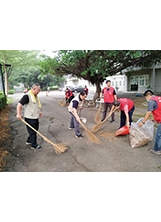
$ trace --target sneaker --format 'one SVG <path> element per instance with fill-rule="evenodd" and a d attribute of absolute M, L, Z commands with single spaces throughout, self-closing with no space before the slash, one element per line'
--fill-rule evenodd
<path fill-rule="evenodd" d="M 67 128 L 70 130 L 74 130 L 74 128 L 70 127 Z"/>
<path fill-rule="evenodd" d="M 83 139 L 83 135 L 81 134 L 79 135 L 75 135 L 76 138 Z"/>
<path fill-rule="evenodd" d="M 27 145 L 31 145 L 33 143 L 29 142 L 26 141 L 25 144 Z"/>
<path fill-rule="evenodd" d="M 111 120 L 110 123 L 114 122 L 116 120 Z"/>
<path fill-rule="evenodd" d="M 36 146 L 38 147 L 31 147 L 31 149 L 36 149 L 40 150 L 42 147 L 38 145 Z"/>
<path fill-rule="evenodd" d="M 161 151 L 156 151 L 152 149 L 150 149 L 150 153 L 151 152 L 157 155 L 161 155 Z"/>

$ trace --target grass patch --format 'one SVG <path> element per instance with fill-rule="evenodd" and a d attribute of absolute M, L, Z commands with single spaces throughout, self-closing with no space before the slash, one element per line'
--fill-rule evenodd
<path fill-rule="evenodd" d="M 7 102 L 8 106 L 10 104 L 12 104 L 13 100 L 13 98 L 7 98 Z"/>

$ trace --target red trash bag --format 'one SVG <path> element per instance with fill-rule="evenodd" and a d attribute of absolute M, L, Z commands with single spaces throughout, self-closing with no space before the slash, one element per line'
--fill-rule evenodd
<path fill-rule="evenodd" d="M 123 127 L 119 129 L 115 132 L 115 136 L 118 136 L 125 135 L 129 134 L 129 127 L 127 126 L 123 126 Z"/>

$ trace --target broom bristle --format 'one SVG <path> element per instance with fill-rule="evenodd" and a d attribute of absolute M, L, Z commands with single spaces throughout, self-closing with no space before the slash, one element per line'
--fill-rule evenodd
<path fill-rule="evenodd" d="M 51 144 L 54 148 L 56 153 L 59 154 L 64 152 L 68 149 L 67 148 L 64 144 L 56 144 L 49 140 L 50 139 L 44 138 L 45 141 Z"/>
<path fill-rule="evenodd" d="M 86 133 L 88 137 L 91 141 L 95 143 L 100 144 L 100 142 L 98 138 L 85 126 L 81 121 L 80 123 L 85 130 Z"/>
<path fill-rule="evenodd" d="M 95 116 L 95 122 L 98 123 L 101 121 L 100 113 L 101 111 L 101 102 L 98 110 Z"/>
<path fill-rule="evenodd" d="M 100 110 L 98 110 L 95 116 L 95 122 L 98 123 L 101 121 L 100 112 Z"/>
<path fill-rule="evenodd" d="M 102 126 L 110 116 L 109 114 L 103 121 L 98 123 L 91 131 L 93 132 L 97 132 Z M 118 108 L 117 106 L 112 112 L 112 113 L 116 111 L 115 110 L 119 109 Z"/>
<path fill-rule="evenodd" d="M 60 106 L 65 107 L 67 105 L 65 101 L 61 100 L 60 99 L 59 104 Z"/>
<path fill-rule="evenodd" d="M 67 149 L 68 148 L 63 145 L 65 144 L 53 144 L 53 146 L 55 150 L 56 153 L 59 154 L 65 152 Z"/>
<path fill-rule="evenodd" d="M 104 122 L 100 122 L 94 127 L 93 128 L 91 131 L 95 133 L 96 132 L 101 128 Z"/>
<path fill-rule="evenodd" d="M 85 129 L 87 130 L 85 130 L 88 137 L 91 141 L 97 144 L 100 144 L 101 143 L 99 139 L 89 130 Z"/>

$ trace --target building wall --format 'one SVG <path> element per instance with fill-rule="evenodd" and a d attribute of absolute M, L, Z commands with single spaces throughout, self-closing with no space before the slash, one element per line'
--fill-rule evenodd
<path fill-rule="evenodd" d="M 106 80 L 110 80 L 111 82 L 111 86 L 112 86 L 114 87 L 116 91 L 125 92 L 127 91 L 127 76 L 125 75 L 115 75 L 113 76 L 108 76 L 104 82 L 103 85 L 103 87 L 106 86 Z"/>
<path fill-rule="evenodd" d="M 64 85 L 73 87 L 80 86 L 84 87 L 86 85 L 89 90 L 89 92 L 95 93 L 94 92 L 96 91 L 96 87 L 94 86 L 88 81 L 81 78 L 82 79 L 75 78 L 77 77 L 71 77 L 73 76 L 69 75 L 67 77 L 66 75 L 66 80 L 64 84 Z"/>
<path fill-rule="evenodd" d="M 156 69 L 155 72 L 155 92 L 161 92 L 161 69 Z"/>
<path fill-rule="evenodd" d="M 155 92 L 161 92 L 161 67 L 157 65 L 157 68 L 144 69 L 140 69 L 138 68 L 132 71 L 128 71 L 121 75 L 108 76 L 104 82 L 101 87 L 102 88 L 107 85 L 106 84 L 106 80 L 111 80 L 111 84 L 116 90 L 117 91 L 123 92 L 132 91 L 139 92 L 141 93 L 145 91 L 149 88 L 153 90 Z M 78 86 L 80 85 L 84 87 L 85 85 L 90 89 L 88 90 L 94 93 L 96 89 L 97 88 L 87 81 L 83 79 L 72 78 L 69 74 L 68 77 L 66 81 L 66 85 L 71 86 Z"/>

